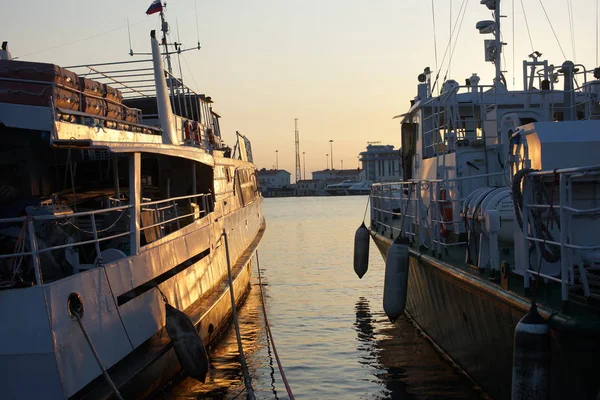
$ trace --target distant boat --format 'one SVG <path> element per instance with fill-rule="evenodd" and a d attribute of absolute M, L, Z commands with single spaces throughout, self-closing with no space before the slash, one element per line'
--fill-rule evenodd
<path fill-rule="evenodd" d="M 346 190 L 348 195 L 366 195 L 370 194 L 372 183 L 373 182 L 367 181 L 363 181 L 356 183 L 351 186 Z"/>
<path fill-rule="evenodd" d="M 343 196 L 348 195 L 348 189 L 359 182 L 351 180 L 347 180 L 347 181 L 336 183 L 331 184 L 327 185 L 325 189 L 328 194 L 332 196 Z"/>
<path fill-rule="evenodd" d="M 224 143 L 211 98 L 192 91 L 162 65 L 165 53 L 170 67 L 170 54 L 165 31 L 161 43 L 151 31 L 152 59 L 89 65 L 65 69 L 55 65 L 12 60 L 5 41 L 0 52 L 0 249 L 0 345 L 1 397 L 8 399 L 109 398 L 112 390 L 100 369 L 102 365 L 124 398 L 145 398 L 181 370 L 165 328 L 165 300 L 188 316 L 206 345 L 216 339 L 232 313 L 229 282 L 239 304 L 248 289 L 253 257 L 265 229 L 255 167 L 249 140 L 237 133 L 234 151 Z M 228 265 L 234 279 L 228 280 Z"/>

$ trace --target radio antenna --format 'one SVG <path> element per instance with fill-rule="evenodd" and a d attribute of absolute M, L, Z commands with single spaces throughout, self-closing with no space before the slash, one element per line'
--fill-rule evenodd
<path fill-rule="evenodd" d="M 129 45 L 130 48 L 129 55 L 132 56 L 134 55 L 132 48 L 131 39 L 130 27 L 129 20 L 127 17 L 127 27 L 128 31 Z"/>

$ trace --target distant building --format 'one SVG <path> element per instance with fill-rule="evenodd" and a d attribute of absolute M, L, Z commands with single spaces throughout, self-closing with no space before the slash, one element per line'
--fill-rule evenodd
<path fill-rule="evenodd" d="M 325 188 L 326 184 L 324 180 L 318 179 L 312 179 L 308 180 L 301 180 L 296 183 L 296 196 L 318 196 L 327 195 Z"/>
<path fill-rule="evenodd" d="M 291 174 L 284 170 L 274 170 L 276 169 L 267 170 L 264 168 L 258 171 L 258 177 L 260 186 L 264 188 L 268 187 L 273 189 L 277 188 L 277 189 L 286 187 L 291 184 Z"/>
<path fill-rule="evenodd" d="M 373 182 L 379 182 L 402 181 L 402 176 L 400 150 L 394 150 L 394 145 L 383 145 L 376 143 L 369 143 L 366 150 L 360 153 L 359 161 L 361 161 L 365 172 L 364 179 Z"/>
<path fill-rule="evenodd" d="M 261 191 L 264 197 L 282 197 L 293 196 L 295 192 L 294 188 L 291 185 L 291 174 L 284 170 L 278 170 L 274 169 L 268 170 L 264 168 L 258 171 L 258 178 Z"/>

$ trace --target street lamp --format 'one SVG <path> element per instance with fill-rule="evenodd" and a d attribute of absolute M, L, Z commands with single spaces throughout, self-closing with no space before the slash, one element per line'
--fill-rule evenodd
<path fill-rule="evenodd" d="M 329 168 L 329 154 L 326 154 L 326 170 L 330 169 Z"/>
<path fill-rule="evenodd" d="M 331 163 L 331 169 L 334 170 L 334 166 L 333 153 L 332 148 L 333 140 L 329 140 L 330 144 Z"/>
<path fill-rule="evenodd" d="M 341 161 L 341 170 L 343 170 L 343 158 Z"/>
<path fill-rule="evenodd" d="M 304 172 L 304 180 L 306 180 L 306 167 L 305 152 L 301 153 L 303 154 Z"/>
<path fill-rule="evenodd" d="M 276 170 L 280 169 L 278 167 L 278 150 L 275 150 L 276 154 Z"/>

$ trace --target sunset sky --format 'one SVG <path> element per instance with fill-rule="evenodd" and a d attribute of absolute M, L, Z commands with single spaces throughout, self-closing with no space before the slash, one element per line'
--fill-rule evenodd
<path fill-rule="evenodd" d="M 212 96 L 215 110 L 223 115 L 222 126 L 225 140 L 232 144 L 236 129 L 251 138 L 257 167 L 272 168 L 275 164 L 275 150 L 279 155 L 279 167 L 295 174 L 294 117 L 299 119 L 301 153 L 306 151 L 306 172 L 324 169 L 332 140 L 334 168 L 357 168 L 357 153 L 364 150 L 369 140 L 400 146 L 400 128 L 393 116 L 405 112 L 416 92 L 417 76 L 427 66 L 436 72 L 432 2 L 420 0 L 374 0 L 369 2 L 353 0 L 223 0 L 219 1 L 173 0 L 168 2 L 167 17 L 171 25 L 171 39 L 176 40 L 179 27 L 180 41 L 187 47 L 195 47 L 199 34 L 202 50 L 186 53 L 182 61 L 185 83 L 197 91 Z M 159 15 L 145 16 L 150 0 L 105 0 L 101 1 L 63 0 L 22 0 L 11 4 L 10 11 L 5 8 L 0 41 L 8 40 L 13 56 L 25 60 L 49 62 L 64 65 L 127 60 L 129 48 L 127 26 L 129 18 L 133 51 L 149 52 L 149 30 L 159 28 Z M 506 0 L 502 3 L 504 52 L 504 66 L 509 88 L 513 87 L 513 71 L 517 71 L 515 88 L 522 88 L 521 62 L 532 50 L 523 14 L 524 6 L 534 48 L 556 66 L 565 60 L 542 7 L 542 3 L 567 58 L 593 69 L 597 62 L 596 0 Z M 483 61 L 483 40 L 492 36 L 479 34 L 475 28 L 476 21 L 491 19 L 491 13 L 476 0 L 434 0 L 438 69 L 443 78 L 448 67 L 448 56 L 441 62 L 450 38 L 450 19 L 456 28 L 452 40 L 453 55 L 448 76 L 462 83 L 475 71 L 482 77 L 481 84 L 490 84 L 494 66 Z"/>

